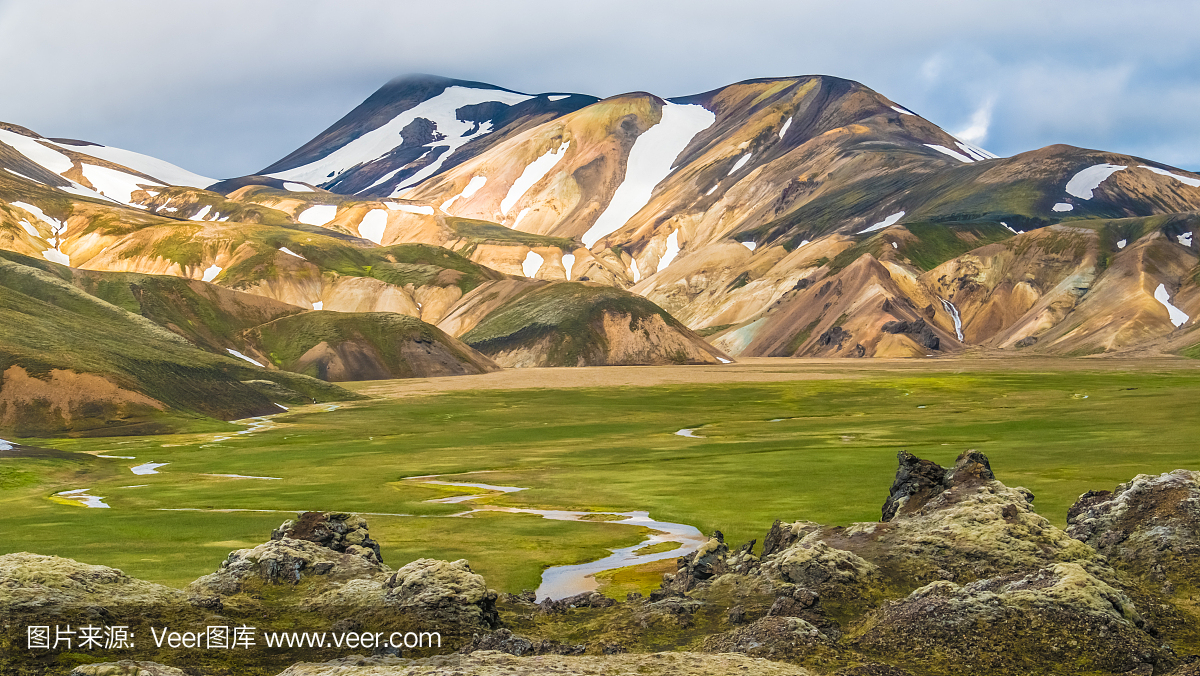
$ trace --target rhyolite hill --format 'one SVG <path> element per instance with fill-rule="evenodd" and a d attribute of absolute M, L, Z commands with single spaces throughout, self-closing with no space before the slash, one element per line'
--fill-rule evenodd
<path fill-rule="evenodd" d="M 1002 159 L 952 136 L 918 114 L 858 83 L 824 75 L 750 80 L 693 96 L 665 99 L 641 91 L 602 99 L 574 93 L 525 94 L 477 82 L 414 75 L 394 80 L 298 150 L 253 174 L 218 181 L 143 155 L 77 140 L 44 138 L 19 126 L 0 123 L 0 244 L 13 271 L 32 266 L 85 294 L 165 328 L 200 351 L 238 361 L 261 373 L 238 384 L 289 371 L 329 381 L 487 372 L 498 367 L 728 362 L 740 356 L 920 357 L 979 352 L 991 355 L 1200 354 L 1197 226 L 1200 176 L 1147 159 L 1060 144 Z M 140 381 L 137 364 L 118 377 L 107 357 L 66 359 L 21 335 L 19 316 L 53 327 L 64 298 L 26 303 L 27 289 L 4 286 L 13 315 L 0 329 L 0 373 L 43 379 L 95 375 L 155 410 L 204 411 L 198 399 L 180 409 Z M 78 405 L 53 400 L 23 423 L 28 432 L 73 430 Z M 18 405 L 7 374 L 0 383 L 0 431 L 12 428 L 3 407 Z"/>

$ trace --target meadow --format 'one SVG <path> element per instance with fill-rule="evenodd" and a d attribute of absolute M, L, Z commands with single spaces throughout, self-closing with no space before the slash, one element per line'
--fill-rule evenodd
<path fill-rule="evenodd" d="M 605 511 L 648 510 L 655 519 L 722 531 L 733 546 L 764 535 L 775 518 L 841 524 L 878 519 L 902 449 L 946 465 L 969 447 L 988 454 L 998 480 L 1033 490 L 1037 510 L 1060 527 L 1076 497 L 1089 489 L 1108 489 L 1139 474 L 1199 468 L 1200 373 L 1192 362 L 1142 367 L 1078 360 L 1065 367 L 1020 368 L 963 362 L 955 366 L 884 368 L 865 363 L 780 366 L 760 369 L 766 382 L 745 382 L 732 365 L 730 382 L 543 388 L 423 391 L 430 381 L 410 383 L 419 396 L 404 396 L 405 381 L 391 381 L 398 395 L 345 405 L 298 408 L 275 417 L 276 428 L 219 440 L 213 432 L 129 438 L 20 440 L 67 453 L 0 459 L 0 553 L 28 551 L 121 568 L 134 576 L 180 587 L 215 569 L 230 550 L 262 543 L 295 510 L 334 510 L 366 513 L 387 564 L 397 567 L 420 556 L 466 560 L 498 590 L 534 589 L 545 566 L 583 562 L 643 539 L 640 528 L 608 522 L 562 522 L 497 511 L 453 519 L 465 506 L 425 502 L 464 490 L 405 481 L 407 477 L 487 472 L 448 479 L 528 488 L 523 491 L 487 497 L 479 502 L 516 507 Z M 86 509 L 51 497 L 81 487 L 104 499 L 111 509 Z M 144 462 L 167 463 L 158 474 L 135 476 L 129 468 Z M 224 478 L 207 474 L 236 474 L 280 480 Z M 380 392 L 378 384 L 351 384 L 366 393 Z M 700 439 L 676 435 L 687 427 Z"/>

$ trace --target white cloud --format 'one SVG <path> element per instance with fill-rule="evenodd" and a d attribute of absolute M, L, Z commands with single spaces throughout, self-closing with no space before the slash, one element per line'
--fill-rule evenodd
<path fill-rule="evenodd" d="M 1057 142 L 1116 150 L 1200 169 L 1200 132 L 1194 114 L 1199 97 L 1200 41 L 1195 40 L 1200 4 L 1166 0 L 1060 0 L 1051 12 L 1034 0 L 980 3 L 915 0 L 902 6 L 882 0 L 862 0 L 851 22 L 839 3 L 798 3 L 788 0 L 745 0 L 733 11 L 718 1 L 587 0 L 566 6 L 557 0 L 463 0 L 455 6 L 454 50 L 445 49 L 446 32 L 428 28 L 413 1 L 365 0 L 350 4 L 303 0 L 175 0 L 169 4 L 141 0 L 57 0 L 53 2 L 0 2 L 0 62 L 21 65 L 0 75 L 5 91 L 21 93 L 0 98 L 0 118 L 49 135 L 82 138 L 160 157 L 200 174 L 222 177 L 263 168 L 318 134 L 392 77 L 417 71 L 489 82 L 521 91 L 577 91 L 603 96 L 641 89 L 672 97 L 704 91 L 747 78 L 820 72 L 858 81 L 950 128 L 976 114 L 989 95 L 996 96 L 986 137 L 989 149 L 1007 155 Z M 753 36 L 754 50 L 737 49 L 736 36 Z M 279 44 L 305 44 L 305 49 L 280 50 Z M 1128 35 L 1154 35 L 1154 40 L 1129 40 Z"/>
<path fill-rule="evenodd" d="M 983 144 L 987 139 L 992 116 L 992 112 L 995 102 L 994 97 L 989 97 L 976 109 L 966 127 L 958 131 L 952 132 L 954 136 L 963 141 L 977 145 Z"/>

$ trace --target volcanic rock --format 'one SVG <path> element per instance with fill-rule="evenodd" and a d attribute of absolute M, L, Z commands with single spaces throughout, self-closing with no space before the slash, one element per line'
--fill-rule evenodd
<path fill-rule="evenodd" d="M 309 598 L 304 602 L 307 608 L 333 615 L 360 614 L 406 614 L 438 627 L 496 628 L 499 623 L 496 607 L 497 593 L 487 588 L 484 578 L 472 571 L 466 559 L 450 562 L 431 559 L 418 559 L 389 574 L 353 579 Z"/>
<path fill-rule="evenodd" d="M 323 580 L 332 581 L 373 576 L 390 570 L 375 559 L 373 550 L 359 547 L 357 553 L 342 553 L 306 540 L 284 538 L 265 543 L 252 549 L 244 549 L 231 552 L 216 572 L 199 578 L 189 586 L 188 591 L 199 596 L 208 593 L 224 596 L 236 594 L 247 589 L 248 583 L 275 585 L 290 584 L 295 585 L 305 579 L 317 577 Z"/>
<path fill-rule="evenodd" d="M 370 539 L 367 521 L 357 515 L 337 512 L 310 512 L 300 513 L 296 520 L 288 520 L 272 533 L 271 540 L 278 540 L 288 538 L 311 541 L 333 550 L 371 558 L 363 549 L 373 551 L 375 560 L 382 561 L 379 543 Z"/>
<path fill-rule="evenodd" d="M 940 339 L 924 319 L 919 318 L 914 321 L 889 321 L 881 327 L 885 333 L 910 335 L 919 344 L 933 350 L 940 350 Z"/>
<path fill-rule="evenodd" d="M 124 612 L 141 616 L 150 610 L 162 611 L 170 609 L 180 610 L 187 607 L 186 596 L 178 590 L 130 577 L 120 570 L 104 566 L 85 564 L 66 558 L 25 553 L 0 555 L 0 614 L 7 618 L 19 614 L 34 614 L 40 616 L 60 616 L 82 611 L 94 611 L 102 615 L 118 615 Z"/>
<path fill-rule="evenodd" d="M 1023 674 L 1044 672 L 1047 660 L 1073 665 L 1075 671 L 1151 673 L 1157 663 L 1169 667 L 1170 660 L 1158 641 L 1143 630 L 1145 623 L 1129 597 L 1074 563 L 1063 563 L 1031 572 L 1011 574 L 977 581 L 964 586 L 945 581 L 934 582 L 911 593 L 907 598 L 885 605 L 868 623 L 869 629 L 853 643 L 865 651 L 894 658 L 901 655 L 905 664 L 969 666 L 972 673 Z"/>
<path fill-rule="evenodd" d="M 708 637 L 702 644 L 702 650 L 717 653 L 742 653 L 757 657 L 779 659 L 799 657 L 812 652 L 815 648 L 830 644 L 832 640 L 817 627 L 802 618 L 769 616 L 721 634 Z"/>
<path fill-rule="evenodd" d="M 1120 485 L 1113 491 L 1088 491 L 1069 509 L 1067 534 L 1094 547 L 1116 565 L 1149 577 L 1153 581 L 1169 585 L 1181 582 L 1190 585 L 1200 584 L 1200 471 L 1177 470 L 1159 475 L 1139 475 L 1129 482 Z"/>

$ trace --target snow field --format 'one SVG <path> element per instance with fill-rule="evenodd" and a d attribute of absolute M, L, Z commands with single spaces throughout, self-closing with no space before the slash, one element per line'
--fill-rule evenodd
<path fill-rule="evenodd" d="M 649 202 L 654 188 L 671 173 L 676 158 L 696 135 L 713 124 L 716 115 L 699 105 L 667 103 L 663 106 L 661 121 L 636 139 L 628 157 L 626 175 L 604 211 L 582 238 L 584 245 L 589 249 L 602 238 L 618 230 Z"/>

